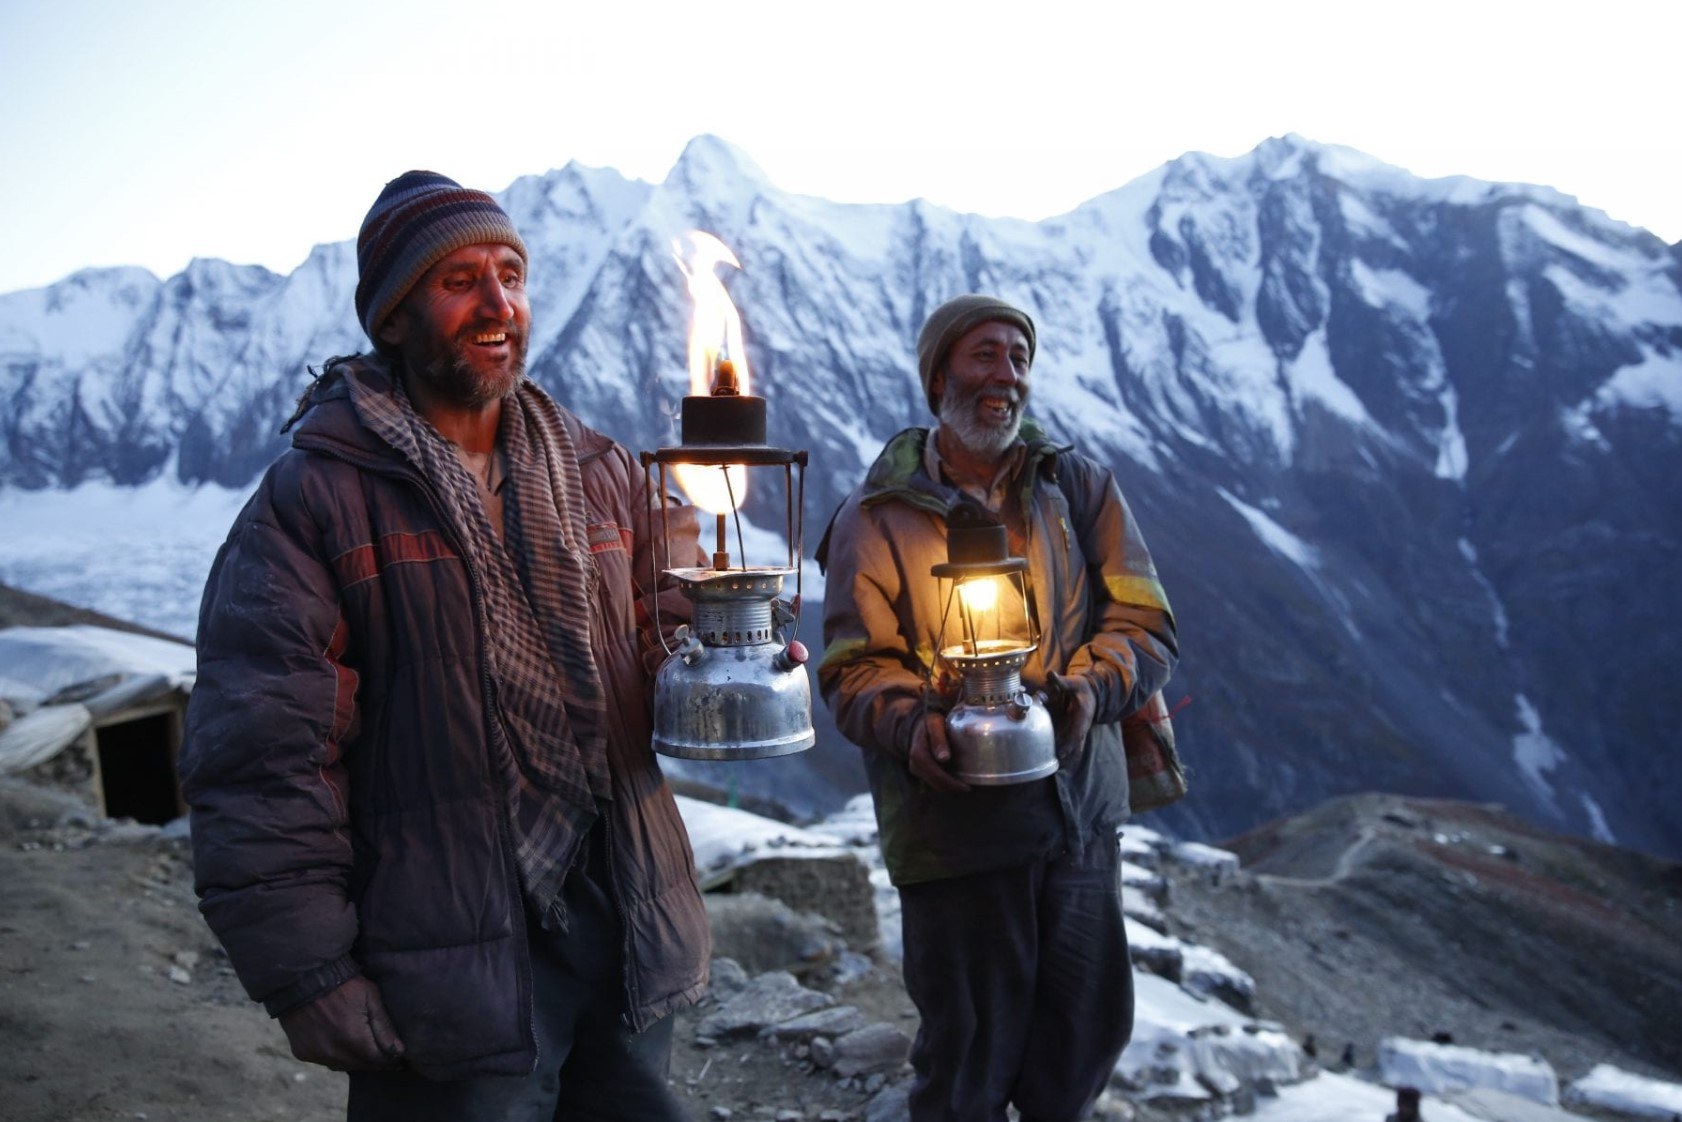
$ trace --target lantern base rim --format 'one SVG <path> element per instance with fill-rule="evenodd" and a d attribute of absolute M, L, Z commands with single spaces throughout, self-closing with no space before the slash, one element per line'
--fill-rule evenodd
<path fill-rule="evenodd" d="M 979 773 L 966 773 L 958 770 L 952 773 L 955 777 L 972 786 L 1003 786 L 1035 781 L 1055 774 L 1060 768 L 1057 760 L 1053 759 L 1047 762 L 1025 770 L 1008 773 L 987 772 Z"/>
<path fill-rule="evenodd" d="M 693 760 L 718 761 L 765 759 L 795 754 L 809 749 L 815 745 L 815 733 L 809 730 L 786 738 L 749 744 L 726 745 L 673 741 L 655 735 L 652 748 L 659 754 L 674 758 Z"/>

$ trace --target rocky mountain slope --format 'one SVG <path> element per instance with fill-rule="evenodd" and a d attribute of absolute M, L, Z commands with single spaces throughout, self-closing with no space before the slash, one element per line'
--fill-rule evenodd
<path fill-rule="evenodd" d="M 1184 664 L 1171 693 L 1193 699 L 1177 720 L 1199 792 L 1165 819 L 1188 836 L 1224 837 L 1339 793 L 1372 789 L 1501 803 L 1529 821 L 1659 854 L 1682 855 L 1682 760 L 1665 750 L 1682 708 L 1668 672 L 1682 654 L 1682 593 L 1672 578 L 1682 540 L 1682 265 L 1676 249 L 1547 188 L 1416 178 L 1355 152 L 1285 136 L 1232 160 L 1193 153 L 1063 216 L 1038 223 L 965 216 L 925 204 L 846 206 L 780 192 L 741 152 L 703 136 L 658 186 L 575 165 L 515 182 L 502 197 L 533 250 L 533 376 L 590 422 L 645 450 L 672 443 L 688 305 L 670 242 L 689 227 L 718 233 L 744 263 L 727 281 L 746 322 L 753 390 L 769 398 L 772 442 L 810 450 L 806 546 L 886 437 L 924 418 L 910 354 L 922 316 L 948 295 L 989 290 L 1029 308 L 1043 328 L 1031 409 L 1055 433 L 1113 465 L 1151 542 L 1183 629 Z M 74 518 L 79 482 L 246 486 L 282 445 L 277 430 L 307 378 L 305 366 L 363 345 L 351 315 L 352 247 L 322 245 L 290 276 L 203 259 L 164 281 L 135 270 L 86 270 L 47 288 L 0 296 L 0 489 L 61 491 L 64 517 Z M 821 750 L 741 777 L 791 806 L 820 804 L 858 786 L 857 762 L 819 714 Z M 782 525 L 779 489 L 762 486 L 748 500 L 760 527 Z M 815 644 L 819 589 L 810 588 L 806 638 Z M 71 598 L 98 607 L 97 587 Z"/>
<path fill-rule="evenodd" d="M 1257 1011 L 1292 1025 L 1304 1040 L 1312 1036 L 1322 1063 L 1336 1063 L 1351 1044 L 1357 1065 L 1373 1064 L 1381 1038 L 1396 1034 L 1425 1040 L 1444 1033 L 1460 1045 L 1546 1057 L 1563 1081 L 1578 1079 L 1602 1061 L 1675 1081 L 1682 1073 L 1682 865 L 1539 830 L 1492 806 L 1367 794 L 1332 800 L 1304 814 L 1268 824 L 1225 843 L 1242 861 L 1242 872 L 1215 885 L 1191 876 L 1176 879 L 1171 912 L 1175 931 L 1221 950 L 1256 980 Z"/>

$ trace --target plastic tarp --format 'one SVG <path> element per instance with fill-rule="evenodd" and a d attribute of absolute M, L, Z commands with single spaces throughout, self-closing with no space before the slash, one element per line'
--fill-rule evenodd
<path fill-rule="evenodd" d="M 25 712 L 39 704 L 46 696 L 40 689 L 22 680 L 0 673 L 0 701 L 4 701 L 13 711 Z"/>
<path fill-rule="evenodd" d="M 94 722 L 190 688 L 196 669 L 195 649 L 187 644 L 104 628 L 85 626 L 0 629 L 0 696 L 18 716 L 0 730 L 0 774 L 14 774 L 46 762 L 80 737 Z"/>
<path fill-rule="evenodd" d="M 17 719 L 0 731 L 0 774 L 15 774 L 51 759 L 80 736 L 92 724 L 92 717 L 87 708 L 79 703 L 41 707 Z"/>
<path fill-rule="evenodd" d="M 148 675 L 161 675 L 177 688 L 189 685 L 196 672 L 196 649 L 188 644 L 88 625 L 61 627 L 19 627 L 0 629 L 0 691 L 10 686 L 21 694 L 32 692 L 34 696 L 13 697 L 10 692 L 1 693 L 20 710 L 86 683 L 113 677 L 123 679 Z"/>

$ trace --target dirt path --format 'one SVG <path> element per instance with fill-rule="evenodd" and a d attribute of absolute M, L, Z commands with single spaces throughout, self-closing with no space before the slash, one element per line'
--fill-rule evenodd
<path fill-rule="evenodd" d="M 321 1122 L 342 1117 L 344 1076 L 294 1061 L 279 1030 L 262 1009 L 247 1001 L 194 906 L 185 844 L 144 828 L 32 828 L 30 822 L 52 822 L 55 808 L 11 789 L 0 817 L 0 1112 L 7 1122 L 75 1122 L 120 1119 L 168 1119 L 180 1122 Z"/>

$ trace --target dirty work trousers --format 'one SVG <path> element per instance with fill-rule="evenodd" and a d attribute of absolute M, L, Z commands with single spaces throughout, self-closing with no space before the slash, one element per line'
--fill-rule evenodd
<path fill-rule="evenodd" d="M 905 982 L 922 1019 L 911 1055 L 916 1077 L 909 1098 L 911 1122 L 1005 1122 L 1007 1103 L 1015 1103 L 1023 1122 L 1074 1122 L 1088 1114 L 1133 1030 L 1134 994 L 1120 894 L 1118 843 L 1114 838 L 1092 842 L 1084 853 L 1059 855 L 1022 867 L 901 887 Z"/>
<path fill-rule="evenodd" d="M 539 1056 L 535 1072 L 525 1077 L 488 1076 L 439 1082 L 408 1072 L 351 1072 L 347 1122 L 595 1122 L 686 1122 L 688 1116 L 667 1086 L 674 1019 L 670 1015 L 640 1034 L 632 1034 L 620 1018 L 624 1007 L 620 922 L 606 890 L 598 835 L 591 837 L 589 873 L 574 871 L 562 890 L 569 919 L 567 933 L 549 933 L 528 925 L 533 967 L 534 1018 Z"/>

